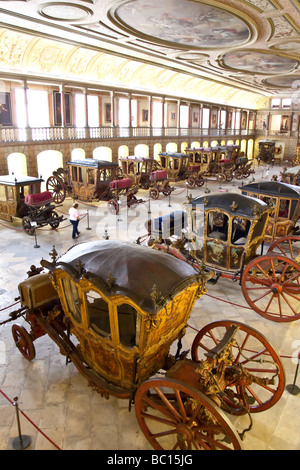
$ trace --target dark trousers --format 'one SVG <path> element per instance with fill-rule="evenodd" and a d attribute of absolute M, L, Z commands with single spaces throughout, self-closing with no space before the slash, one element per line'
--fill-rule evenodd
<path fill-rule="evenodd" d="M 73 239 L 77 237 L 75 236 L 79 234 L 78 229 L 79 220 L 73 221 L 75 220 L 70 220 L 70 222 L 71 222 L 73 226 L 72 237 Z"/>

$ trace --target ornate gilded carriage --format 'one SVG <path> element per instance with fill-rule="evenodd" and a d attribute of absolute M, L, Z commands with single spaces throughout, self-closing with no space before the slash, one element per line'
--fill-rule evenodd
<path fill-rule="evenodd" d="M 232 193 L 225 193 L 194 198 L 189 205 L 187 222 L 180 211 L 148 222 L 148 234 L 152 236 L 148 241 L 152 248 L 163 250 L 191 264 L 200 270 L 202 265 L 216 271 L 215 283 L 221 277 L 228 277 L 240 282 L 245 299 L 254 311 L 266 318 L 278 322 L 285 322 L 294 321 L 300 318 L 300 237 L 296 234 L 279 238 L 272 243 L 264 254 L 264 243 L 267 238 L 267 232 L 275 208 L 272 203 L 268 204 L 260 199 Z"/>
<path fill-rule="evenodd" d="M 264 241 L 264 235 L 269 218 L 271 208 L 265 203 L 261 201 L 256 201 L 238 194 L 224 193 L 221 198 L 219 194 L 196 197 L 191 202 L 189 212 L 194 243 L 193 248 L 196 257 L 202 259 L 206 266 L 208 266 L 219 271 L 240 274 L 247 263 L 255 257 L 257 249 Z"/>
<path fill-rule="evenodd" d="M 14 323 L 12 330 L 17 347 L 26 359 L 31 360 L 35 357 L 34 340 L 47 333 L 57 344 L 62 354 L 72 361 L 91 386 L 103 395 L 129 399 L 130 408 L 134 404 L 137 420 L 145 436 L 155 449 L 192 450 L 242 449 L 242 439 L 251 426 L 238 433 L 230 423 L 222 409 L 233 415 L 247 414 L 266 410 L 278 402 L 283 392 L 285 379 L 280 359 L 264 337 L 258 332 L 241 323 L 230 321 L 214 322 L 199 331 L 192 345 L 191 359 L 187 359 L 187 352 L 181 352 L 181 343 L 194 302 L 205 293 L 205 285 L 211 274 L 194 269 L 191 265 L 164 253 L 131 243 L 105 240 L 76 245 L 59 258 L 53 249 L 52 262 L 42 260 L 41 264 L 50 273 L 33 274 L 19 285 L 21 308 L 10 314 L 13 320 L 23 315 L 31 328 L 30 333 L 20 324 Z M 172 343 L 178 339 L 176 355 L 170 353 Z M 248 393 L 254 399 L 249 402 Z"/>
<path fill-rule="evenodd" d="M 11 222 L 13 221 L 13 217 L 17 217 L 21 218 L 28 214 L 29 211 L 25 204 L 25 200 L 26 196 L 31 195 L 39 194 L 41 189 L 41 184 L 44 180 L 40 178 L 28 176 L 22 176 L 18 177 L 11 175 L 5 175 L 0 177 L 0 219 L 2 219 Z"/>
<path fill-rule="evenodd" d="M 117 179 L 119 174 L 119 165 L 112 162 L 87 158 L 84 160 L 76 160 L 67 162 L 67 169 L 60 168 L 54 172 L 47 180 L 46 185 L 47 191 L 53 192 L 53 200 L 57 203 L 62 203 L 67 195 L 83 201 L 90 201 L 94 199 L 101 200 L 107 200 L 111 199 L 112 195 L 110 191 L 110 182 Z"/>
<path fill-rule="evenodd" d="M 120 162 L 121 166 L 122 174 L 125 178 L 131 178 L 134 185 L 139 186 L 145 189 L 149 189 L 150 185 L 149 181 L 151 172 L 158 170 L 162 167 L 161 166 L 158 161 L 148 157 L 129 156 L 120 158 Z"/>
<path fill-rule="evenodd" d="M 300 218 L 300 190 L 299 186 L 290 185 L 285 183 L 270 181 L 253 183 L 238 188 L 241 190 L 242 194 L 257 198 L 268 203 L 272 203 L 274 209 L 271 215 L 265 231 L 265 240 L 272 243 L 276 239 L 289 235 L 297 234 L 300 230 L 298 222 Z"/>

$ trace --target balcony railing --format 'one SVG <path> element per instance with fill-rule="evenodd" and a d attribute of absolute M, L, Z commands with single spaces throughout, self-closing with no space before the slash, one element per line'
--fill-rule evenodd
<path fill-rule="evenodd" d="M 259 130 L 219 129 L 197 128 L 193 127 L 187 128 L 183 128 L 171 127 L 167 128 L 161 127 L 63 127 L 41 127 L 29 128 L 7 127 L 0 127 L 0 143 L 13 143 L 26 142 L 76 140 L 96 139 L 96 140 L 133 138 L 172 137 L 193 138 L 197 139 L 209 137 L 216 138 L 224 137 L 264 135 L 267 131 Z M 293 133 L 289 132 L 280 135 L 290 135 Z"/>

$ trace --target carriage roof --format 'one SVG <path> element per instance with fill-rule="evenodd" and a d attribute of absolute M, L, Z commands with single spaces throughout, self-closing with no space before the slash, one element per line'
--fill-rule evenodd
<path fill-rule="evenodd" d="M 123 295 L 133 300 L 141 309 L 153 314 L 175 295 L 190 285 L 199 281 L 200 276 L 190 265 L 183 261 L 148 247 L 127 242 L 104 240 L 93 242 L 88 242 L 76 245 L 57 260 L 55 267 L 63 269 L 76 281 L 80 276 L 78 272 L 78 262 L 83 265 L 83 276 L 100 289 L 103 294 L 109 297 L 116 295 Z M 154 300 L 153 295 L 153 290 L 156 285 L 160 296 Z"/>
<path fill-rule="evenodd" d="M 82 160 L 73 160 L 66 163 L 70 166 L 78 166 L 94 168 L 100 169 L 105 168 L 118 167 L 118 164 L 104 160 L 90 159 L 86 159 Z"/>
<path fill-rule="evenodd" d="M 120 161 L 134 161 L 141 162 L 153 160 L 152 158 L 143 156 L 137 156 L 133 155 L 133 156 L 122 157 L 121 156 Z"/>
<path fill-rule="evenodd" d="M 239 188 L 240 190 L 250 192 L 268 195 L 271 196 L 300 199 L 300 187 L 298 186 L 288 184 L 280 182 L 266 181 L 264 182 L 258 182 L 245 185 Z"/>
<path fill-rule="evenodd" d="M 163 156 L 167 156 L 177 158 L 187 158 L 188 156 L 188 155 L 184 153 L 174 152 L 162 152 L 158 155 Z"/>
<path fill-rule="evenodd" d="M 250 197 L 234 193 L 223 193 L 221 194 L 215 194 L 195 197 L 191 202 L 193 208 L 203 204 L 205 209 L 218 209 L 225 210 L 233 216 L 241 216 L 253 218 L 256 218 L 258 214 L 268 211 L 269 209 L 268 205 L 262 201 L 255 198 Z"/>
<path fill-rule="evenodd" d="M 23 186 L 30 185 L 36 183 L 40 183 L 44 181 L 42 178 L 27 176 L 21 176 L 17 177 L 13 175 L 2 175 L 4 176 L 0 176 L 0 185 L 15 186 Z"/>

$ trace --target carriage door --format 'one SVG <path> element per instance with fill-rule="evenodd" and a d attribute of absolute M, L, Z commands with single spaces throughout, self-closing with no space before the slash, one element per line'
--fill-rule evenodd
<path fill-rule="evenodd" d="M 140 338 L 141 315 L 134 306 L 124 302 L 116 305 L 116 313 L 119 339 L 118 340 L 118 359 L 121 366 L 122 384 L 126 388 L 131 386 L 134 381 L 135 360 L 138 350 Z"/>
<path fill-rule="evenodd" d="M 117 359 L 112 337 L 113 337 L 113 328 L 111 319 L 112 311 L 112 305 L 104 298 L 100 292 L 91 289 L 85 293 L 86 311 L 87 316 L 88 328 L 84 343 L 80 349 L 84 349 L 83 353 L 88 360 L 88 364 L 90 365 L 105 378 L 115 383 L 119 383 L 120 375 L 120 367 Z"/>
<path fill-rule="evenodd" d="M 277 221 L 274 234 L 275 238 L 278 238 L 283 237 L 287 234 L 287 230 L 290 225 L 290 218 L 291 220 L 290 212 L 291 200 L 287 199 L 279 199 L 278 202 L 278 208 Z"/>
<path fill-rule="evenodd" d="M 226 269 L 228 262 L 228 239 L 229 223 L 229 219 L 227 215 L 221 212 L 217 211 L 210 211 L 206 213 L 206 234 L 204 246 L 204 252 L 205 262 L 210 265 Z"/>

